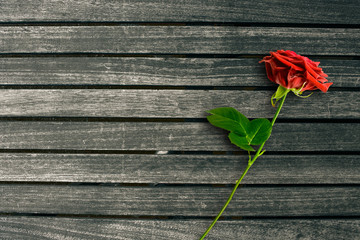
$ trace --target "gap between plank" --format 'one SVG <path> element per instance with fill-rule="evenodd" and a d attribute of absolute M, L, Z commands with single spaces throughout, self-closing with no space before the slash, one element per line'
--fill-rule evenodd
<path fill-rule="evenodd" d="M 181 22 L 170 21 L 168 22 L 146 21 L 29 21 L 9 21 L 11 22 L 2 21 L 0 23 L 0 27 L 3 26 L 209 26 L 220 27 L 224 26 L 245 27 L 285 27 L 308 28 L 360 28 L 360 24 L 348 24 L 326 23 L 282 23 L 260 22 L 225 22 L 203 21 Z"/>
<path fill-rule="evenodd" d="M 194 188 L 210 187 L 213 188 L 229 188 L 230 191 L 233 188 L 235 184 L 218 184 L 180 183 L 142 183 L 120 182 L 81 182 L 58 182 L 36 181 L 0 181 L 0 185 L 45 185 L 68 186 L 97 186 L 101 187 L 134 188 L 171 188 L 175 187 L 182 188 L 182 187 L 189 188 L 189 187 Z M 360 183 L 350 183 L 330 184 L 326 183 L 318 184 L 311 183 L 307 184 L 240 184 L 239 187 L 242 188 L 290 188 L 307 187 L 311 188 L 315 187 L 328 188 L 333 188 L 360 187 Z"/>
<path fill-rule="evenodd" d="M 0 122 L 18 121 L 31 122 L 198 122 L 209 122 L 204 118 L 155 118 L 151 117 L 147 118 L 123 117 L 93 117 L 83 116 L 79 117 L 63 116 L 60 117 L 56 116 L 38 116 L 34 117 L 30 116 L 0 116 Z M 276 120 L 279 123 L 350 123 L 360 123 L 360 119 L 345 119 L 339 118 L 335 119 L 319 118 L 300 118 L 294 119 L 284 118 L 280 118 Z M 249 118 L 249 120 L 253 120 L 253 118 Z"/>
<path fill-rule="evenodd" d="M 152 150 L 154 151 L 146 150 L 84 150 L 62 149 L 0 149 L 0 153 L 17 153 L 40 154 L 120 154 L 153 155 L 245 155 L 247 156 L 247 151 L 160 151 Z M 341 156 L 346 155 L 360 155 L 360 151 L 266 151 L 266 155 L 288 155 L 292 156 L 299 155 L 337 155 Z"/>
<path fill-rule="evenodd" d="M 53 85 L 43 84 L 26 85 L 22 84 L 0 84 L 0 89 L 39 89 L 43 90 L 52 89 L 100 89 L 117 90 L 121 89 L 134 90 L 190 90 L 188 91 L 195 90 L 216 90 L 239 91 L 262 91 L 266 90 L 271 91 L 276 91 L 276 86 L 189 86 L 159 85 L 115 85 L 111 84 L 103 85 L 98 84 L 88 85 L 76 85 L 66 84 L 62 85 L 56 84 Z M 360 91 L 360 87 L 331 87 L 331 91 L 340 92 L 356 91 Z"/>
<path fill-rule="evenodd" d="M 262 58 L 266 55 L 269 53 L 261 54 L 223 54 L 219 53 L 215 54 L 201 54 L 193 53 L 195 54 L 183 53 L 116 53 L 82 52 L 53 53 L 31 53 L 23 52 L 13 53 L 0 53 L 0 58 L 21 58 L 44 57 L 115 57 L 134 58 L 138 57 L 145 58 L 143 57 L 150 58 L 258 58 Z M 311 55 L 311 54 L 306 57 L 312 58 L 342 60 L 360 60 L 360 56 L 338 55 Z"/>
<path fill-rule="evenodd" d="M 103 215 L 81 214 L 57 214 L 35 213 L 30 213 L 8 212 L 0 212 L 0 216 L 13 217 L 20 217 L 18 216 L 27 217 L 43 217 L 66 218 L 93 218 L 100 219 L 98 218 L 111 219 L 118 219 L 141 220 L 191 220 L 195 219 L 202 220 L 210 220 L 214 218 L 214 216 L 175 216 L 153 215 Z M 356 215 L 352 215 L 350 216 L 245 216 L 247 217 L 237 216 L 222 217 L 218 220 L 224 220 L 228 221 L 235 220 L 269 220 L 273 219 L 284 220 L 298 220 L 315 219 L 319 220 L 324 219 L 352 219 L 356 220 L 360 219 L 360 216 Z"/>

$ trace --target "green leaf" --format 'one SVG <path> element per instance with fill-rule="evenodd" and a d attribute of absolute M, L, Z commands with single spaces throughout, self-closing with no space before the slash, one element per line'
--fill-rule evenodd
<path fill-rule="evenodd" d="M 260 118 L 254 120 L 250 122 L 246 117 L 235 109 L 230 107 L 225 107 L 223 108 L 218 108 L 207 111 L 209 113 L 214 114 L 207 117 L 208 121 L 213 125 L 220 128 L 230 131 L 229 138 L 232 143 L 241 148 L 248 151 L 255 151 L 251 145 L 259 145 L 266 141 L 269 137 L 271 133 L 272 127 L 271 122 L 267 119 Z"/>
<path fill-rule="evenodd" d="M 244 137 L 240 136 L 233 132 L 231 132 L 228 136 L 231 142 L 232 143 L 241 148 L 247 151 L 255 151 L 248 143 L 248 141 L 246 137 Z"/>
<path fill-rule="evenodd" d="M 218 108 L 207 111 L 209 113 L 214 114 L 212 115 L 207 117 L 208 121 L 213 125 L 220 128 L 233 132 L 237 133 L 238 135 L 245 136 L 247 135 L 247 129 L 250 122 L 246 117 L 235 109 L 230 107 L 225 107 L 221 108 Z"/>
<path fill-rule="evenodd" d="M 272 130 L 272 126 L 269 120 L 264 118 L 260 118 L 258 119 L 252 120 L 249 125 L 247 137 L 246 138 L 248 139 L 249 145 L 259 145 L 266 141 L 270 136 Z"/>

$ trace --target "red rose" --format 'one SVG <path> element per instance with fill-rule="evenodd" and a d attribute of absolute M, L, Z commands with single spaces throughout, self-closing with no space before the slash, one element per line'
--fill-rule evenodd
<path fill-rule="evenodd" d="M 281 50 L 276 51 L 278 52 L 270 52 L 271 56 L 267 56 L 263 58 L 260 62 L 265 62 L 267 74 L 268 78 L 273 82 L 278 84 L 288 89 L 292 89 L 296 93 L 301 93 L 306 90 L 314 90 L 319 89 L 323 92 L 327 92 L 328 89 L 332 83 L 326 83 L 328 80 L 324 78 L 328 76 L 322 71 L 322 68 L 318 67 L 320 62 L 312 62 L 309 58 L 299 55 L 292 51 L 288 50 L 287 51 Z"/>

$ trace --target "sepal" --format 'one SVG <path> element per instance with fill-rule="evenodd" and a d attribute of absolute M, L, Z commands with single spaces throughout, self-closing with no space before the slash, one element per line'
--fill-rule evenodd
<path fill-rule="evenodd" d="M 276 92 L 272 95 L 271 99 L 271 103 L 274 108 L 276 104 L 283 96 L 284 96 L 293 89 L 288 89 L 280 85 L 278 86 L 280 87 L 278 87 Z M 275 104 L 274 102 L 275 99 Z"/>

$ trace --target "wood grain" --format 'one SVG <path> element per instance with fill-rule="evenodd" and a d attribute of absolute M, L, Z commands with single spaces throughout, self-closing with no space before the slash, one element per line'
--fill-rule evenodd
<path fill-rule="evenodd" d="M 327 23 L 358 24 L 360 20 L 358 13 L 360 10 L 358 2 L 354 0 L 341 1 L 341 2 L 324 0 L 316 1 L 306 0 L 299 2 L 291 2 L 284 0 L 269 1 L 253 0 L 235 1 L 209 0 L 194 0 L 190 1 L 180 0 L 172 0 L 164 2 L 160 0 L 146 1 L 142 0 L 130 1 L 112 1 L 100 0 L 95 2 L 68 0 L 36 1 L 25 2 L 19 1 L 7 1 L 1 0 L 0 4 L 2 7 L 0 11 L 1 21 L 96 21 L 125 21 L 148 22 L 166 21 L 173 22 L 210 22 L 214 21 L 223 22 L 263 22 L 308 23 Z"/>
<path fill-rule="evenodd" d="M 219 107 L 234 107 L 248 117 L 252 118 L 259 117 L 260 112 L 262 117 L 272 118 L 276 109 L 271 106 L 270 99 L 275 90 L 262 91 L 206 90 L 181 90 L 107 89 L 33 89 L 2 89 L 0 97 L 0 116 L 42 116 L 59 117 L 63 116 L 72 117 L 150 117 L 173 118 L 205 118 L 207 110 Z M 330 90 L 327 94 L 323 94 L 319 91 L 310 98 L 306 99 L 297 97 L 291 93 L 282 111 L 281 117 L 288 118 L 360 118 L 360 113 L 358 109 L 360 102 L 359 92 L 334 92 Z"/>
<path fill-rule="evenodd" d="M 161 187 L 123 187 L 119 186 L 65 185 L 40 184 L 35 185 L 27 184 L 0 184 L 0 202 L 0 212 L 7 213 L 69 214 L 111 215 L 176 216 L 215 216 L 226 201 L 233 187 L 186 186 L 180 187 L 165 186 Z M 358 187 L 312 187 L 250 187 L 240 188 L 222 216 L 358 216 L 360 212 L 360 192 Z"/>
<path fill-rule="evenodd" d="M 236 151 L 240 149 L 229 143 L 226 132 L 205 122 L 97 122 L 52 122 L 2 121 L 0 125 L 0 148 L 5 149 L 56 149 L 109 150 L 149 150 L 166 151 L 170 150 L 191 151 Z M 360 133 L 360 124 L 352 123 L 279 123 L 274 126 L 271 138 L 265 145 L 265 149 L 273 151 L 359 151 Z"/>
<path fill-rule="evenodd" d="M 360 6 L 356 0 L 337 1 L 263 1 L 183 0 L 85 1 L 63 0 L 41 1 L 0 1 L 0 88 L 0 136 L 0 239 L 198 239 L 226 200 L 236 179 L 246 166 L 246 152 L 239 155 L 216 155 L 217 151 L 240 151 L 229 143 L 225 132 L 203 121 L 207 109 L 232 105 L 250 117 L 272 117 L 274 110 L 269 105 L 272 84 L 267 80 L 263 64 L 258 64 L 260 56 L 277 49 L 291 49 L 302 55 L 318 56 L 322 66 L 335 86 L 326 94 L 315 94 L 309 99 L 300 99 L 290 96 L 280 116 L 282 122 L 275 125 L 272 136 L 264 148 L 274 153 L 264 155 L 253 167 L 223 215 L 229 217 L 260 217 L 256 220 L 221 220 L 209 235 L 209 239 L 356 239 L 360 234 L 359 152 L 360 132 L 358 105 L 360 39 Z M 131 154 L 127 150 L 150 150 L 155 154 Z M 171 151 L 195 151 L 179 155 L 167 154 Z M 80 150 L 81 154 L 71 154 L 66 150 Z M 302 151 L 317 151 L 310 155 Z M 159 89 L 145 89 L 148 85 Z M 121 153 L 111 150 L 126 150 Z M 216 87 L 230 87 L 221 90 Z"/>
<path fill-rule="evenodd" d="M 2 44 L 0 53 L 131 53 L 141 53 L 156 54 L 161 53 L 178 54 L 266 54 L 271 50 L 284 49 L 290 49 L 302 55 L 310 54 L 315 55 L 344 55 L 355 56 L 360 54 L 360 29 L 336 28 L 298 28 L 276 27 L 245 27 L 225 26 L 221 27 L 215 26 L 2 26 L 0 30 L 0 40 Z"/>
<path fill-rule="evenodd" d="M 132 240 L 166 240 L 171 239 L 186 240 L 197 239 L 202 233 L 202 229 L 206 229 L 211 222 L 208 220 L 133 220 L 77 218 L 55 218 L 23 217 L 0 217 L 0 235 L 5 239 L 25 239 L 29 240 L 48 239 L 64 240 L 68 238 L 74 240 L 86 239 L 91 240 L 123 239 Z M 280 235 L 285 239 L 307 239 L 320 240 L 327 239 L 331 240 L 340 239 L 356 239 L 360 232 L 360 221 L 356 219 L 340 220 L 333 219 L 319 220 L 288 220 L 235 220 L 229 221 L 223 220 L 219 221 L 207 237 L 207 239 L 224 239 L 243 240 L 247 239 L 260 240 L 278 239 Z"/>
<path fill-rule="evenodd" d="M 164 183 L 189 184 L 233 184 L 246 167 L 248 158 L 245 154 L 236 156 L 222 155 L 166 155 L 108 154 L 36 154 L 14 153 L 1 153 L 0 158 L 0 181 L 43 182 L 73 182 L 130 183 L 141 183 L 160 184 Z M 244 184 L 360 184 L 360 177 L 357 171 L 360 167 L 360 156 L 356 155 L 300 155 L 296 156 L 288 155 L 268 155 L 264 154 L 256 163 L 243 181 Z"/>
<path fill-rule="evenodd" d="M 98 58 L 74 57 L 18 58 L 0 58 L 0 85 L 89 85 L 94 86 L 98 85 L 161 86 L 276 86 L 267 79 L 264 64 L 259 64 L 261 57 L 251 58 L 182 58 L 160 57 L 152 58 L 138 57 L 134 58 L 104 57 Z M 333 87 L 360 87 L 360 60 L 322 59 L 312 58 L 313 61 L 321 61 L 320 67 L 329 75 L 328 80 L 334 83 Z"/>

